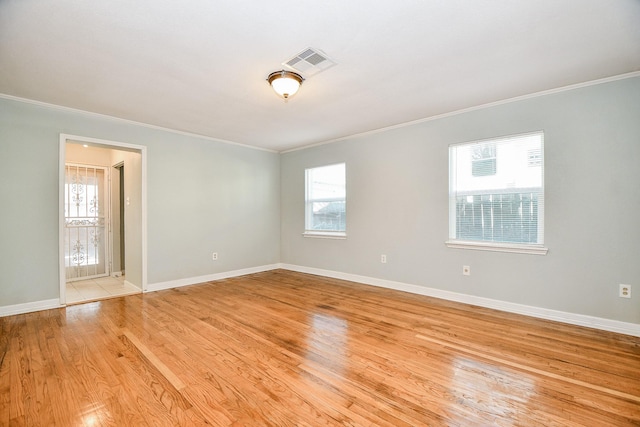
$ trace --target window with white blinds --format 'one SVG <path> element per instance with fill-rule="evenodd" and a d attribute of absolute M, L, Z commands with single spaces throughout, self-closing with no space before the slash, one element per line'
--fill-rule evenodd
<path fill-rule="evenodd" d="M 305 174 L 306 193 L 305 198 L 305 235 L 323 237 L 346 237 L 346 168 L 345 163 L 331 165 L 306 169 Z"/>
<path fill-rule="evenodd" d="M 544 246 L 544 167 L 543 132 L 532 133 L 452 145 L 449 148 L 449 239 L 446 244 L 450 247 L 544 254 L 547 250 Z"/>

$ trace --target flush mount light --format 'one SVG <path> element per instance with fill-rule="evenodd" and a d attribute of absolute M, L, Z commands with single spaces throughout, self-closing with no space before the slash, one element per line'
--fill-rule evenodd
<path fill-rule="evenodd" d="M 300 74 L 290 71 L 282 70 L 271 73 L 268 77 L 267 80 L 277 94 L 283 98 L 286 101 L 297 92 L 304 79 Z"/>

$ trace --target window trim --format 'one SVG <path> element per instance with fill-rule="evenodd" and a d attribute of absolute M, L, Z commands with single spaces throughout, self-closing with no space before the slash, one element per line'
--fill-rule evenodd
<path fill-rule="evenodd" d="M 453 213 L 454 217 L 454 221 L 452 224 L 451 199 L 449 195 L 448 230 L 448 239 L 444 242 L 448 248 L 457 249 L 489 251 L 497 252 L 539 255 L 547 255 L 548 249 L 544 244 L 544 237 L 541 244 L 506 242 L 482 241 L 456 239 L 451 237 L 452 227 L 455 227 L 455 213 Z M 450 195 L 451 189 L 451 169 L 452 165 L 451 148 L 459 146 L 503 141 L 509 139 L 524 137 L 535 135 L 540 135 L 542 144 L 540 152 L 541 166 L 541 186 L 543 194 L 545 194 L 544 147 L 545 137 L 544 130 L 536 131 L 484 139 L 451 144 L 448 146 L 449 156 L 449 175 L 448 182 Z M 544 225 L 545 221 L 544 216 L 545 207 L 544 202 L 540 208 L 538 219 L 539 232 L 544 236 Z"/>
<path fill-rule="evenodd" d="M 549 249 L 543 245 L 501 243 L 497 242 L 477 241 L 455 240 L 448 239 L 445 243 L 447 247 L 455 249 L 461 249 L 476 250 L 500 252 L 541 255 L 546 255 Z"/>
<path fill-rule="evenodd" d="M 347 238 L 346 232 L 338 231 L 306 231 L 302 233 L 303 237 L 308 238 L 336 239 L 343 240 Z"/>
<path fill-rule="evenodd" d="M 345 229 L 340 231 L 328 230 L 319 230 L 307 229 L 307 227 L 310 222 L 310 217 L 313 214 L 309 211 L 309 207 L 315 202 L 323 202 L 344 201 L 346 207 L 347 194 L 346 196 L 346 162 L 338 162 L 329 164 L 305 168 L 305 178 L 304 223 L 304 232 L 302 233 L 303 237 L 330 239 L 346 239 L 346 211 L 345 214 Z M 338 198 L 332 197 L 309 200 L 309 193 L 310 189 L 309 184 L 309 171 L 315 169 L 334 166 L 338 165 L 344 165 L 345 181 L 345 194 L 344 198 Z"/>

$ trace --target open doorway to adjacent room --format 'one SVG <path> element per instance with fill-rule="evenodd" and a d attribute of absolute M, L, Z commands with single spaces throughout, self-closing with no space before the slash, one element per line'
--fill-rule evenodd
<path fill-rule="evenodd" d="M 146 255 L 145 232 L 146 227 L 145 148 L 128 144 L 66 135 L 61 135 L 60 220 L 60 304 L 74 304 L 142 292 L 146 289 Z"/>

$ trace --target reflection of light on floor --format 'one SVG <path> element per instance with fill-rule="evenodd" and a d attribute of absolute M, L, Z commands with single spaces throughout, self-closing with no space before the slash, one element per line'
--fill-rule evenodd
<path fill-rule="evenodd" d="M 97 408 L 93 408 L 90 410 L 86 410 L 82 415 L 82 426 L 96 426 L 105 424 L 105 421 L 108 421 L 110 417 L 110 413 L 103 405 L 99 405 Z"/>
<path fill-rule="evenodd" d="M 77 305 L 68 306 L 66 310 L 67 321 L 82 321 L 92 319 L 96 317 L 99 313 L 102 307 L 102 303 L 98 301 L 95 302 Z"/>
<path fill-rule="evenodd" d="M 91 414 L 83 417 L 83 424 L 86 426 L 92 426 L 99 425 L 99 421 L 96 415 L 95 414 Z"/>
<path fill-rule="evenodd" d="M 451 390 L 456 406 L 462 406 L 465 410 L 489 421 L 497 417 L 504 423 L 511 422 L 503 425 L 522 425 L 522 420 L 517 415 L 527 402 L 531 396 L 535 394 L 535 383 L 526 374 L 506 371 L 501 367 L 462 357 L 457 357 L 452 361 L 453 374 Z"/>
<path fill-rule="evenodd" d="M 311 328 L 307 337 L 307 351 L 306 358 L 331 369 L 335 374 L 340 375 L 344 372 L 348 359 L 348 339 L 347 335 L 348 329 L 348 323 L 343 319 L 333 316 L 325 314 L 316 313 L 311 316 Z"/>

